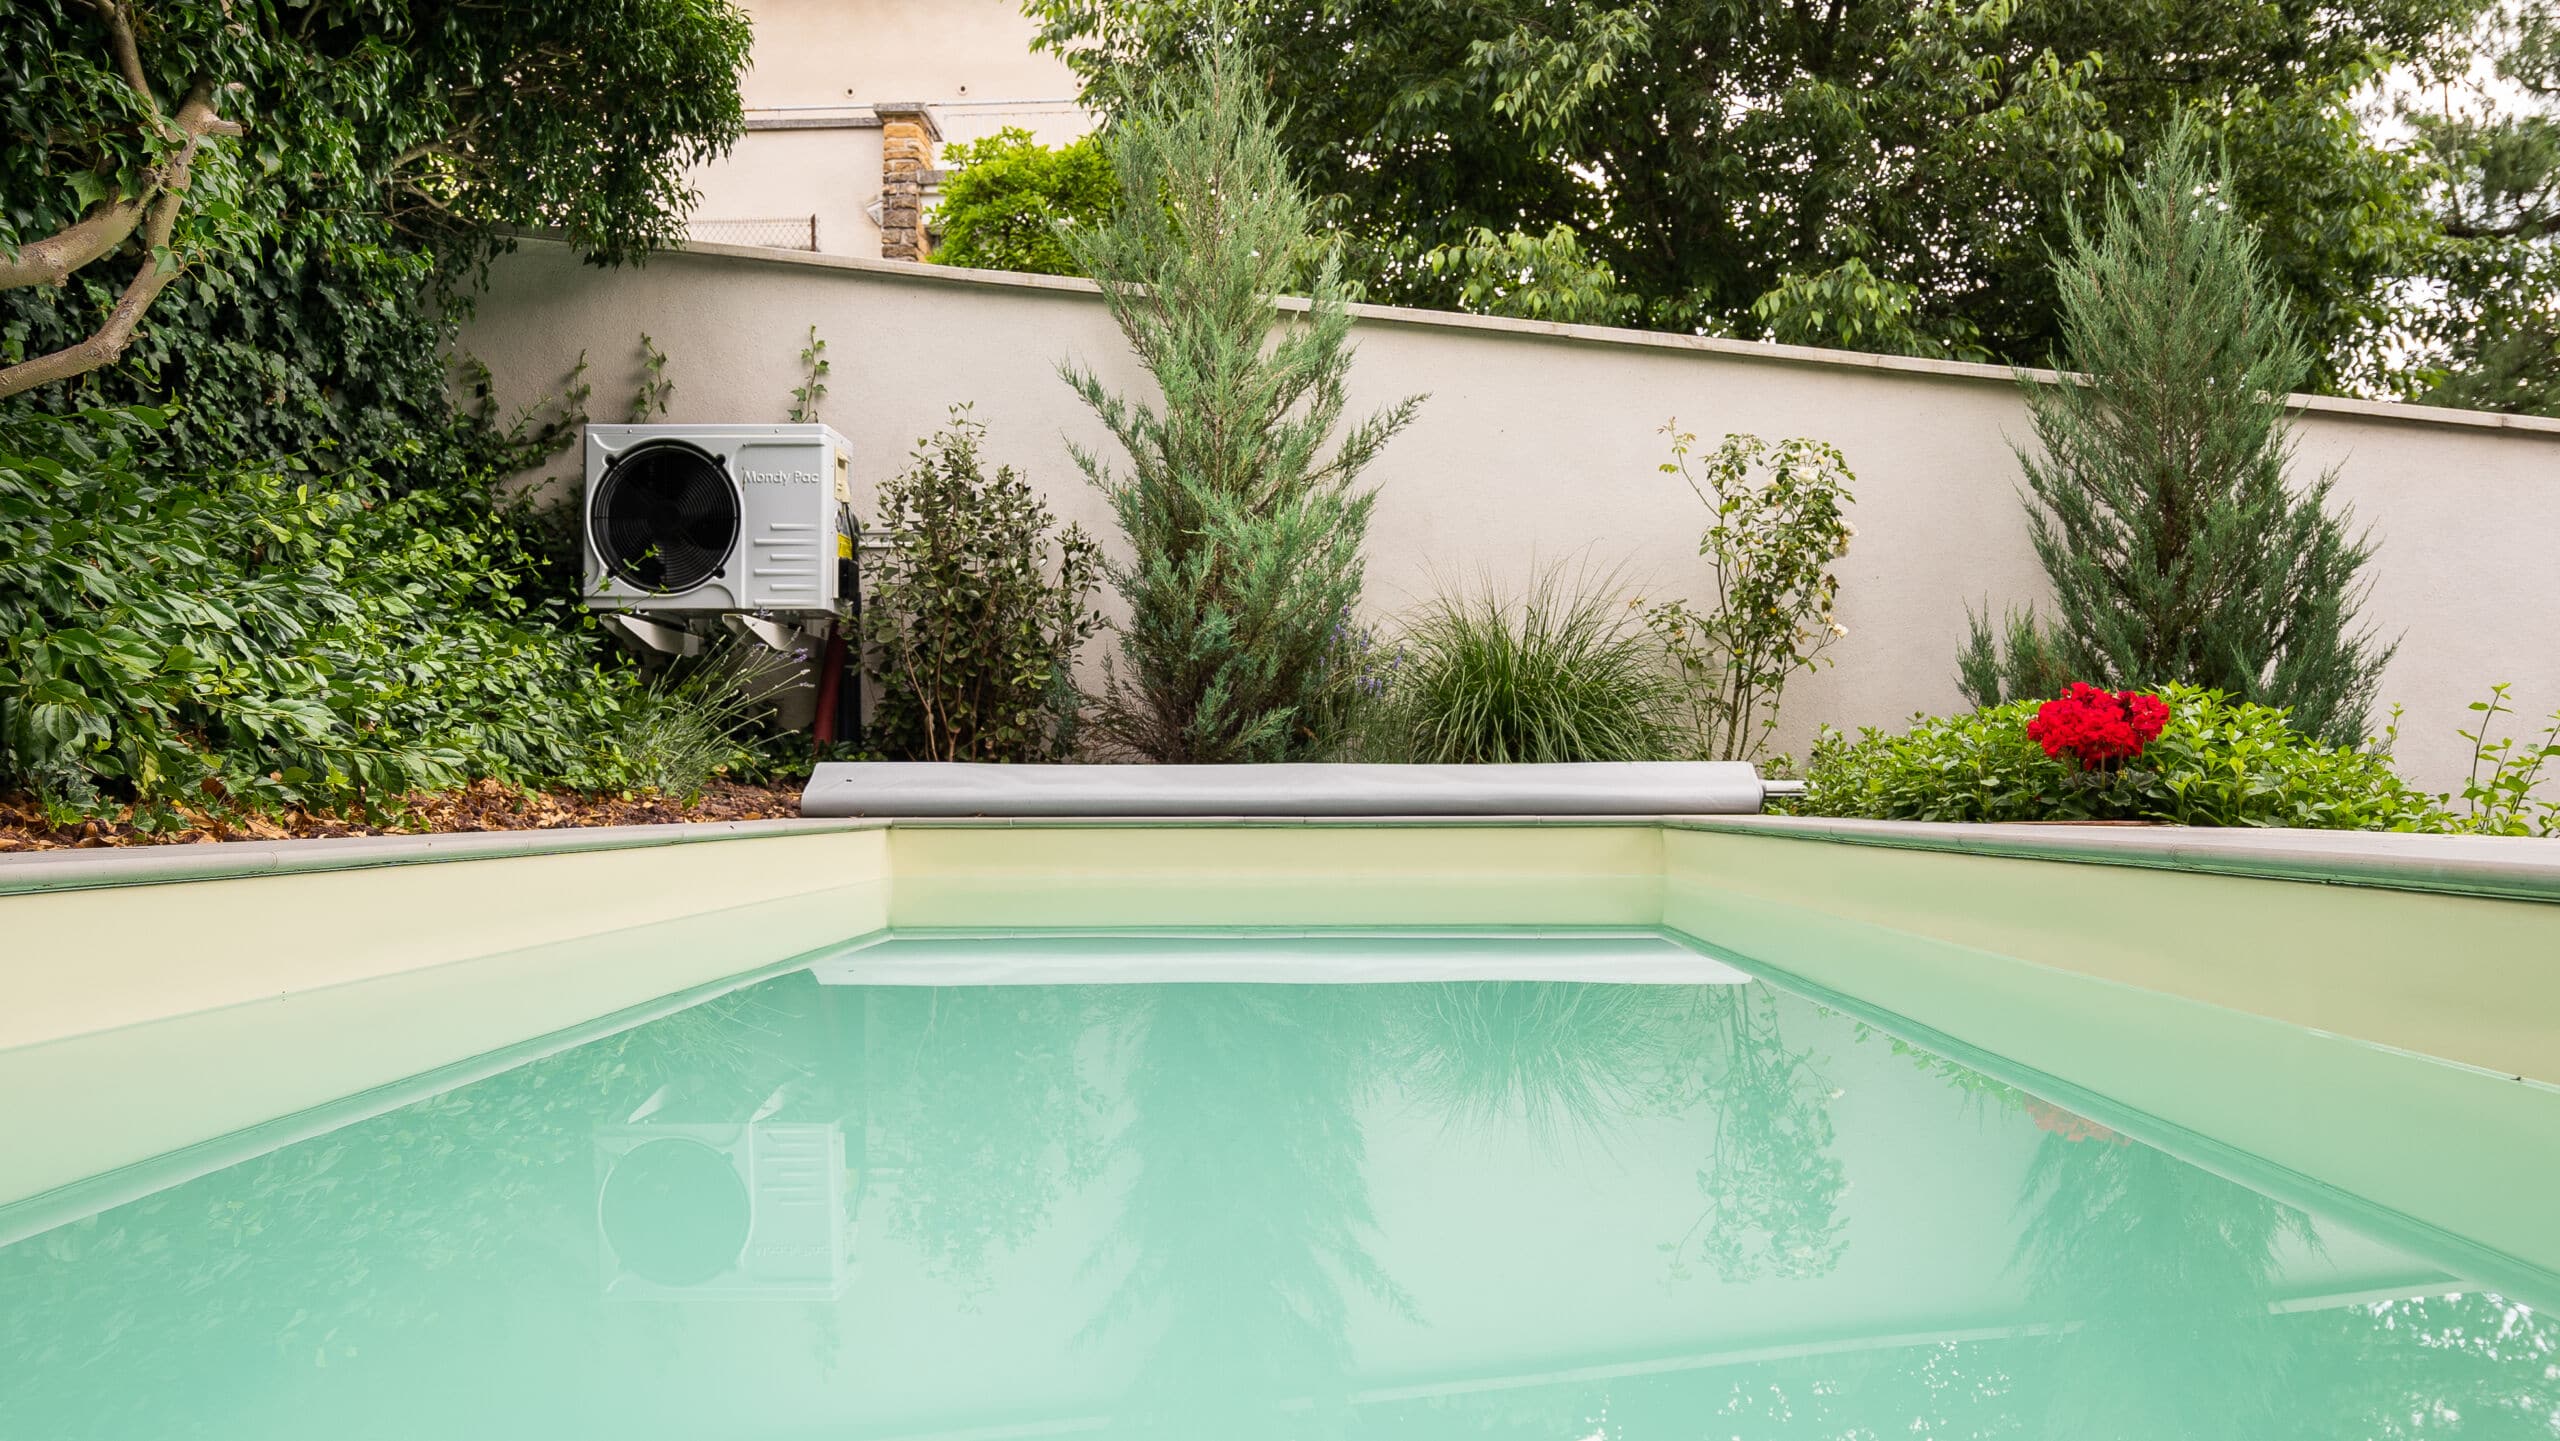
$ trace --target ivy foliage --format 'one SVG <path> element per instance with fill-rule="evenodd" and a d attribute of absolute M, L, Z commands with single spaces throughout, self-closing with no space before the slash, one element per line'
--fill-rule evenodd
<path fill-rule="evenodd" d="M 476 273 L 522 227 L 555 228 L 597 262 L 629 261 L 676 237 L 691 200 L 684 173 L 739 135 L 748 23 L 728 0 L 433 4 L 420 0 L 30 0 L 0 8 L 0 125 L 35 142 L 0 148 L 0 266 L 164 184 L 171 139 L 154 117 L 200 94 L 238 134 L 211 133 L 197 152 L 164 245 L 138 235 L 52 283 L 0 288 L 0 366 L 54 353 L 97 334 L 137 274 L 167 277 L 127 345 L 105 365 L 2 401 L 13 579 L 0 606 L 2 788 L 31 787 L 66 803 L 373 805 L 461 777 L 619 785 L 611 740 L 638 682 L 597 669 L 606 654 L 562 602 L 571 570 L 546 529 L 491 503 L 492 479 L 536 465 L 583 419 L 584 386 L 573 374 L 538 416 L 506 419 L 487 407 L 484 371 L 455 384 L 449 349 Z"/>
<path fill-rule="evenodd" d="M 1083 274 L 1059 229 L 1096 226 L 1111 217 L 1119 191 L 1101 138 L 1092 134 L 1060 147 L 1043 146 L 1026 129 L 1008 126 L 991 136 L 946 147 L 942 162 L 949 170 L 936 213 L 937 239 L 931 257 L 933 264 L 1058 275 Z"/>
<path fill-rule="evenodd" d="M 615 787 L 627 777 L 610 739 L 641 694 L 635 674 L 599 668 L 589 639 L 560 603 L 526 596 L 519 586 L 538 563 L 491 502 L 449 489 L 408 491 L 321 477 L 291 461 L 205 473 L 174 472 L 150 458 L 169 417 L 131 408 L 0 418 L 0 773 L 76 808 L 119 796 L 165 816 L 176 804 L 380 810 L 407 794 L 479 776 Z"/>
<path fill-rule="evenodd" d="M 2480 0 L 2345 0 L 2323 5 L 2154 0 L 2062 4 L 1988 0 L 1842 0 L 1826 4 L 1590 0 L 1029 0 L 1050 46 L 1111 100 L 1113 74 L 1183 54 L 1214 33 L 1253 44 L 1274 92 L 1291 98 L 1283 135 L 1309 186 L 1356 242 L 1354 275 L 1377 298 L 1426 306 L 1484 305 L 1487 285 L 1517 307 L 1519 243 L 1574 259 L 1541 267 L 1551 311 L 1623 304 L 1632 324 L 1832 345 L 2036 364 L 2059 332 L 2048 255 L 2064 244 L 2066 207 L 2148 156 L 2177 115 L 2196 115 L 2233 159 L 2232 201 L 2267 239 L 2269 263 L 2326 379 L 2390 300 L 2381 280 L 2431 228 L 2420 166 L 2380 144 L 2359 122 L 2358 92 L 2397 57 L 2427 51 Z"/>
<path fill-rule="evenodd" d="M 208 170 L 226 204 L 199 207 L 180 258 L 287 237 L 358 237 L 379 223 L 451 260 L 473 261 L 503 246 L 502 226 L 552 227 L 601 260 L 631 260 L 680 238 L 688 167 L 725 149 L 744 128 L 736 81 L 745 64 L 750 30 L 743 12 L 724 0 L 592 0 L 569 6 L 514 0 L 455 6 L 420 0 L 320 0 L 289 4 L 210 0 L 22 0 L 0 17 L 0 114 L 13 134 L 44 139 L 0 153 L 0 244 L 11 250 L 62 226 L 105 198 L 142 192 L 167 146 L 119 58 L 105 12 L 121 10 L 134 37 L 137 71 L 164 98 L 207 83 L 219 112 L 246 131 Z"/>
<path fill-rule="evenodd" d="M 0 298 L 0 361 L 44 353 L 97 331 L 131 273 L 143 265 L 182 272 L 162 300 L 204 291 L 193 314 L 146 317 L 142 332 L 169 331 L 158 348 L 136 351 L 137 375 L 101 382 L 105 399 L 189 399 L 194 415 L 246 418 L 259 403 L 367 407 L 382 388 L 358 369 L 385 363 L 371 333 L 388 328 L 399 379 L 433 356 L 414 351 L 415 328 L 378 312 L 457 302 L 461 288 L 517 227 L 554 228 L 597 261 L 624 262 L 677 239 L 691 200 L 686 168 L 725 149 L 744 129 L 736 82 L 747 58 L 748 22 L 728 0 L 611 0 L 560 6 L 524 0 L 453 6 L 417 0 L 326 0 L 305 6 L 208 0 L 35 0 L 0 12 L 0 123 L 46 143 L 9 147 L 0 160 L 0 254 L 13 254 L 160 183 L 171 139 L 151 97 L 204 94 L 238 137 L 214 140 L 195 162 L 167 244 L 144 256 L 119 251 L 76 271 L 67 285 L 16 288 Z M 341 331 L 359 349 L 293 351 L 277 342 L 334 340 Z M 198 389 L 207 368 L 226 382 L 215 395 Z M 196 339 L 247 344 L 204 354 Z"/>

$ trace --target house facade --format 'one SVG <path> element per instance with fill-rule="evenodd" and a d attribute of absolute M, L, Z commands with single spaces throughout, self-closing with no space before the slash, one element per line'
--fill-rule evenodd
<path fill-rule="evenodd" d="M 689 232 L 698 241 L 771 247 L 868 258 L 924 260 L 931 250 L 928 223 L 944 148 L 1016 126 L 1055 146 L 1093 130 L 1096 120 L 1076 101 L 1077 83 L 1063 62 L 1031 48 L 1035 26 L 1012 0 L 746 0 L 755 31 L 752 66 L 742 85 L 748 130 L 730 154 L 697 169 L 692 179 L 700 194 Z"/>

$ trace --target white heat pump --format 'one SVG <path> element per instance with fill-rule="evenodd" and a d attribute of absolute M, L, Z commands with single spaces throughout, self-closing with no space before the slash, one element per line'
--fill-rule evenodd
<path fill-rule="evenodd" d="M 584 544 L 586 601 L 594 608 L 680 624 L 689 619 L 748 613 L 785 618 L 823 616 L 852 601 L 856 524 L 852 515 L 849 442 L 821 424 L 670 424 L 588 425 L 585 440 Z"/>
<path fill-rule="evenodd" d="M 851 1274 L 853 1231 L 844 1135 L 837 1123 L 758 1120 L 732 1124 L 636 1124 L 596 1134 L 597 1212 L 605 1296 L 617 1300 L 707 1295 L 832 1298 L 842 1294 Z"/>

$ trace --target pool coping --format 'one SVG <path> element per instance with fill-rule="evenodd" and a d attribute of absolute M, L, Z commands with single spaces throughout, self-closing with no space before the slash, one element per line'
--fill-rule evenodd
<path fill-rule="evenodd" d="M 888 829 L 1328 829 L 1657 827 L 1795 841 L 1919 850 L 2047 862 L 2103 865 L 2560 904 L 2560 839 L 2331 831 L 1906 822 L 1776 816 L 1649 815 L 1617 816 L 1421 816 L 981 817 L 800 819 L 214 843 L 0 854 L 0 896 L 465 861 L 528 857 Z"/>
<path fill-rule="evenodd" d="M 879 829 L 888 823 L 878 819 L 775 820 L 539 829 L 85 848 L 0 854 L 0 895 L 146 885 L 452 862 L 568 854 Z"/>
<path fill-rule="evenodd" d="M 1994 824 L 1764 816 L 1666 818 L 1667 828 L 1790 840 L 1920 850 L 2027 860 L 2091 864 L 2514 900 L 2560 902 L 2560 838 L 2205 827 Z"/>

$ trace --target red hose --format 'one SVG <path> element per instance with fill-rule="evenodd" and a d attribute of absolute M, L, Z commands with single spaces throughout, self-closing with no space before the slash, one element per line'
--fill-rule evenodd
<path fill-rule="evenodd" d="M 832 627 L 820 654 L 815 713 L 812 729 L 815 741 L 822 745 L 836 741 L 841 683 L 846 668 L 847 646 L 840 623 Z"/>

